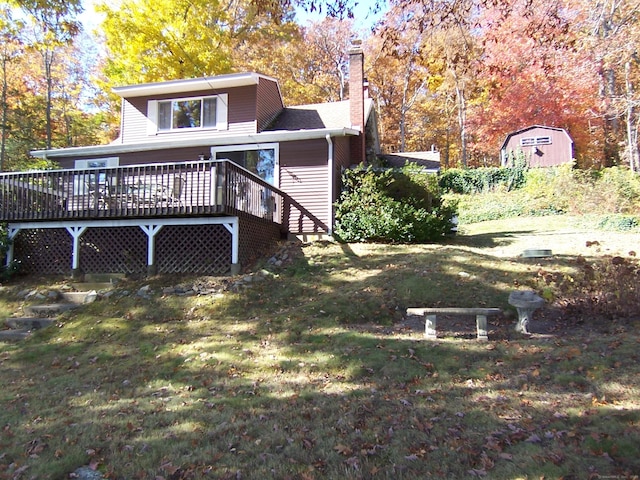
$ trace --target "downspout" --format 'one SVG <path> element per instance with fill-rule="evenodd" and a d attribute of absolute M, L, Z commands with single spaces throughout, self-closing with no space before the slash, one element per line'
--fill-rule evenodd
<path fill-rule="evenodd" d="M 328 144 L 328 234 L 331 236 L 333 233 L 333 209 L 334 187 L 334 146 L 330 135 L 328 133 L 325 138 Z"/>

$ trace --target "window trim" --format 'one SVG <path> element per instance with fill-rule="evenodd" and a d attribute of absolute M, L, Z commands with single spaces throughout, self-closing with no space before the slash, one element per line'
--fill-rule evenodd
<path fill-rule="evenodd" d="M 520 147 L 530 147 L 542 145 L 552 145 L 552 137 L 548 135 L 543 136 L 527 137 L 520 137 Z"/>
<path fill-rule="evenodd" d="M 217 130 L 219 131 L 228 129 L 228 94 L 217 94 L 213 95 L 202 95 L 190 97 L 180 97 L 150 100 L 147 103 L 147 125 L 148 135 L 159 135 L 170 134 L 178 132 L 188 132 Z M 211 98 L 216 98 L 216 124 L 213 126 L 207 126 L 180 128 L 159 129 L 159 103 L 168 102 L 191 101 L 198 100 L 202 101 Z M 201 108 L 201 116 L 204 112 L 204 108 Z"/>

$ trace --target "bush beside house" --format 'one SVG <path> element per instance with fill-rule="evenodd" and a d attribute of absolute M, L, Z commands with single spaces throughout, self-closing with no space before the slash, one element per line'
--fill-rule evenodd
<path fill-rule="evenodd" d="M 434 175 L 422 172 L 421 168 L 408 163 L 404 168 L 397 170 L 376 171 L 371 167 L 346 170 L 343 175 L 343 190 L 336 207 L 336 219 L 335 236 L 340 240 L 346 242 L 421 243 L 433 242 L 440 239 L 453 228 L 453 219 L 456 214 L 456 208 L 452 203 L 443 201 L 437 179 Z"/>

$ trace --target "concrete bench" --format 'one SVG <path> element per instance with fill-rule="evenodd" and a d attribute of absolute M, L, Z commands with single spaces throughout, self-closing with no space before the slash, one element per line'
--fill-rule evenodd
<path fill-rule="evenodd" d="M 407 308 L 407 315 L 425 316 L 425 335 L 427 339 L 436 339 L 436 323 L 437 315 L 476 315 L 477 336 L 477 340 L 488 340 L 487 327 L 487 317 L 490 315 L 496 315 L 501 313 L 500 308 L 460 308 L 456 307 L 434 308 L 426 307 L 428 308 Z"/>

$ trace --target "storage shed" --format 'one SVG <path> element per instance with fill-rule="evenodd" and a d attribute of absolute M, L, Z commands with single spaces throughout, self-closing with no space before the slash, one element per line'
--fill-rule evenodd
<path fill-rule="evenodd" d="M 517 158 L 518 153 L 522 152 L 530 167 L 549 167 L 571 162 L 573 158 L 573 141 L 565 129 L 547 126 L 535 125 L 508 134 L 501 148 L 501 166 L 508 166 L 513 159 Z"/>

